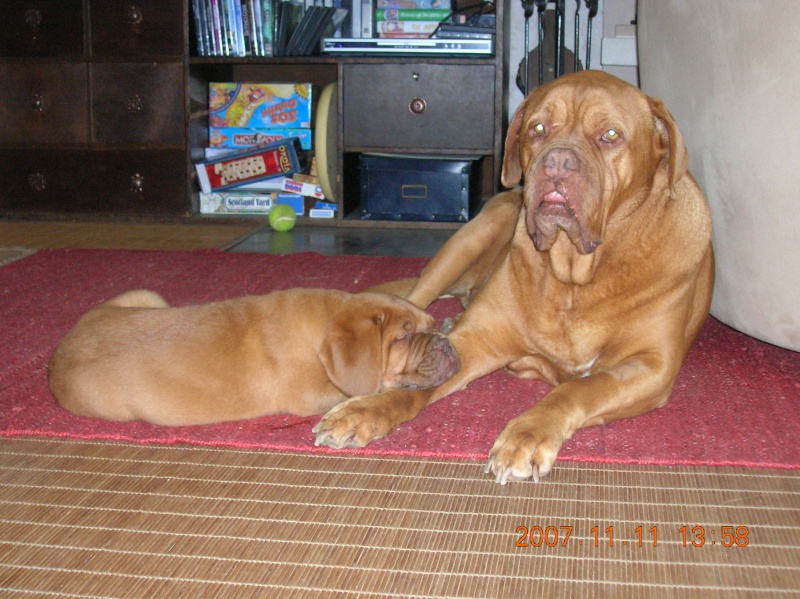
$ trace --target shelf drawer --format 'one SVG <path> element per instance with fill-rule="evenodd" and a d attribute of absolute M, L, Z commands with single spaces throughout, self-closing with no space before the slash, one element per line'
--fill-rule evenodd
<path fill-rule="evenodd" d="M 22 68 L 13 63 L 0 64 L 0 143 L 88 143 L 87 72 L 86 66 L 81 64 L 29 64 Z"/>
<path fill-rule="evenodd" d="M 179 56 L 183 55 L 183 23 L 184 13 L 183 0 L 137 0 L 133 2 L 126 0 L 92 0 L 90 5 L 91 15 L 92 54 L 99 57 L 112 56 L 122 57 Z"/>
<path fill-rule="evenodd" d="M 93 198 L 82 191 L 86 189 L 86 177 L 87 171 L 85 167 L 86 152 L 80 151 L 46 150 L 0 150 L 0 209 L 12 211 L 37 212 L 77 212 L 86 211 Z"/>
<path fill-rule="evenodd" d="M 129 151 L 54 150 L 0 150 L 0 210 L 14 212 L 57 213 L 160 214 L 187 214 L 189 210 L 186 192 L 186 169 L 185 156 L 183 150 Z"/>
<path fill-rule="evenodd" d="M 134 64 L 120 63 L 92 64 L 91 71 L 93 133 L 93 142 L 119 144 L 154 143 L 184 146 L 185 141 L 184 134 L 183 71 L 181 63 L 138 63 Z"/>
<path fill-rule="evenodd" d="M 17 0 L 13 2 L 2 2 L 1 6 L 3 22 L 0 32 L 0 56 L 9 57 L 83 57 L 83 12 L 81 0 Z"/>
<path fill-rule="evenodd" d="M 495 69 L 492 65 L 400 64 L 345 64 L 343 78 L 344 145 L 349 147 L 413 149 L 435 149 L 492 151 L 494 142 L 494 85 Z"/>
<path fill-rule="evenodd" d="M 104 212 L 124 214 L 189 214 L 187 190 L 187 170 L 186 157 L 183 150 L 133 150 L 123 151 L 94 152 L 91 177 L 92 185 L 98 199 L 98 208 Z"/>

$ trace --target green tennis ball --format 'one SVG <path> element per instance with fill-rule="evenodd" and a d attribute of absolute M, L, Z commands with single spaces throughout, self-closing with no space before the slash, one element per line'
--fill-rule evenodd
<path fill-rule="evenodd" d="M 280 232 L 286 232 L 291 230 L 296 223 L 297 217 L 295 211 L 291 206 L 283 204 L 278 204 L 271 209 L 268 216 L 269 222 L 273 229 Z"/>

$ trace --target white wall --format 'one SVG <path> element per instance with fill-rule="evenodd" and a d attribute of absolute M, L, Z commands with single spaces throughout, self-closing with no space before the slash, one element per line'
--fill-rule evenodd
<path fill-rule="evenodd" d="M 637 0 L 601 0 L 604 4 L 604 14 L 602 28 L 604 37 L 609 38 L 615 37 L 615 27 L 618 25 L 626 25 L 636 18 L 636 8 Z M 638 68 L 635 66 L 620 66 L 604 64 L 603 70 L 624 80 L 634 85 L 638 85 Z"/>

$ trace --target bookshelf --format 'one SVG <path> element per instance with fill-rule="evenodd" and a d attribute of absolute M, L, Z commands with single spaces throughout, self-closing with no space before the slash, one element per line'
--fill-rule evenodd
<path fill-rule="evenodd" d="M 219 57 L 197 55 L 191 0 L 0 0 L 9 22 L 0 35 L 0 78 L 6 83 L 0 90 L 0 102 L 11 107 L 0 117 L 0 215 L 67 218 L 85 214 L 113 218 L 267 220 L 261 216 L 198 215 L 199 191 L 193 165 L 208 144 L 208 83 L 212 81 L 259 82 L 312 82 L 316 101 L 325 85 L 337 81 L 336 134 L 331 151 L 338 208 L 336 219 L 301 219 L 301 224 L 443 228 L 458 227 L 456 223 L 360 220 L 358 154 L 368 152 L 481 157 L 476 172 L 481 199 L 487 199 L 499 189 L 507 85 L 504 65 L 507 1 L 497 3 L 496 54 L 484 57 L 402 56 Z M 421 115 L 409 110 L 409 101 L 422 97 L 426 107 Z"/>

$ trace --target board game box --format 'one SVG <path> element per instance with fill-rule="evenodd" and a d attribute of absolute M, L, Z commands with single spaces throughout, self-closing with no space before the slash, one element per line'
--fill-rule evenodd
<path fill-rule="evenodd" d="M 259 147 L 253 150 L 241 152 L 214 160 L 200 162 L 195 165 L 202 192 L 208 193 L 233 188 L 244 184 L 277 177 L 289 176 L 304 169 L 306 164 L 306 153 L 300 146 L 299 140 L 295 137 Z"/>
<path fill-rule="evenodd" d="M 209 148 L 241 149 L 251 148 L 291 137 L 299 138 L 303 149 L 308 150 L 312 149 L 312 133 L 310 129 L 259 129 L 224 127 L 209 127 Z"/>
<path fill-rule="evenodd" d="M 260 83 L 213 82 L 209 86 L 209 128 L 224 127 L 263 129 L 285 128 L 294 129 L 311 129 L 312 87 L 310 83 L 283 84 Z"/>

